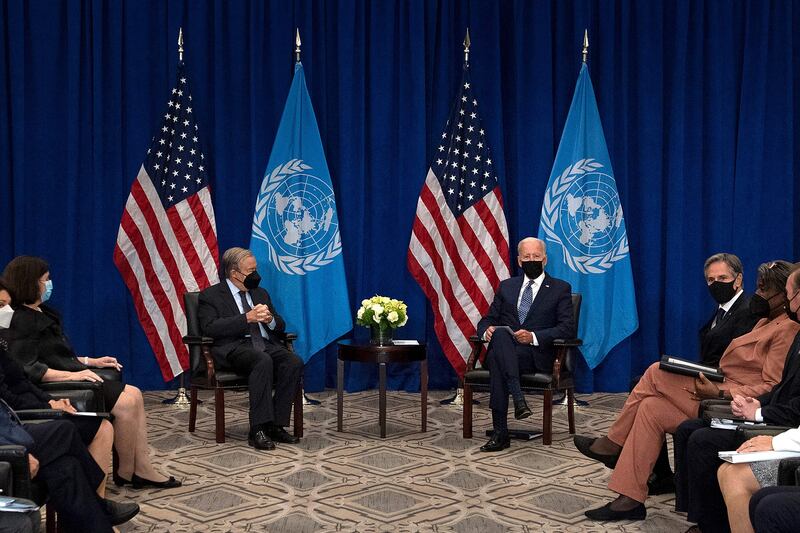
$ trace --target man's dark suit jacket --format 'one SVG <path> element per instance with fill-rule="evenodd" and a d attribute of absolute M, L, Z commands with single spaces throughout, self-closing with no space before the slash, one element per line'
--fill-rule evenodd
<path fill-rule="evenodd" d="M 520 324 L 517 309 L 517 301 L 525 276 L 518 276 L 501 281 L 487 315 L 480 320 L 477 326 L 477 335 L 482 337 L 489 325 L 507 325 L 513 330 L 525 329 L 534 333 L 540 346 L 531 346 L 535 365 L 538 370 L 545 371 L 552 369 L 555 353 L 552 345 L 553 339 L 564 338 L 568 339 L 576 336 L 571 295 L 571 287 L 569 283 L 546 274 L 524 322 Z"/>
<path fill-rule="evenodd" d="M 783 370 L 781 380 L 772 390 L 758 397 L 761 407 L 761 414 L 765 422 L 771 424 L 796 427 L 800 425 L 800 374 L 800 338 L 800 332 L 795 338 L 787 356 Z"/>
<path fill-rule="evenodd" d="M 716 308 L 709 321 L 699 330 L 700 352 L 701 362 L 711 366 L 718 366 L 722 355 L 732 340 L 751 331 L 759 319 L 750 313 L 749 306 L 751 295 L 743 293 L 734 303 L 720 322 L 712 330 L 712 326 L 716 312 Z"/>
<path fill-rule="evenodd" d="M 240 311 L 226 281 L 222 282 L 207 288 L 200 293 L 199 300 L 198 317 L 203 334 L 214 339 L 212 353 L 217 363 L 223 367 L 228 366 L 227 356 L 236 348 L 245 343 L 250 344 L 249 334 L 250 330 L 245 314 Z M 270 330 L 265 323 L 263 328 L 268 331 L 269 339 L 264 339 L 267 345 L 271 342 L 279 342 L 285 330 L 285 321 L 273 307 L 269 293 L 261 287 L 249 291 L 254 305 L 263 304 L 268 306 L 276 322 L 275 330 Z"/>

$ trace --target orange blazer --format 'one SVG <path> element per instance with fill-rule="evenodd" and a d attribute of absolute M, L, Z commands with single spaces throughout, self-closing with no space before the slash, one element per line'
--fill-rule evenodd
<path fill-rule="evenodd" d="M 719 387 L 733 394 L 755 397 L 770 391 L 781 379 L 784 364 L 795 336 L 800 329 L 800 325 L 788 318 L 785 313 L 772 320 L 760 319 L 750 332 L 732 340 L 719 362 L 726 379 Z"/>

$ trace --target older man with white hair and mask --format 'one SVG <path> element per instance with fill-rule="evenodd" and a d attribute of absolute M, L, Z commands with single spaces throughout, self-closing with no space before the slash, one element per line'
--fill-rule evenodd
<path fill-rule="evenodd" d="M 547 263 L 546 246 L 543 240 L 529 237 L 519 241 L 517 262 L 524 274 L 501 281 L 488 313 L 477 324 L 477 334 L 489 342 L 487 360 L 490 376 L 490 403 L 494 430 L 491 438 L 480 450 L 484 452 L 500 451 L 510 446 L 507 423 L 508 397 L 512 395 L 515 411 L 515 418 L 522 419 L 532 415 L 521 390 L 519 373 L 552 371 L 555 353 L 551 343 L 558 338 L 572 338 L 576 335 L 570 284 L 545 273 L 544 268 Z"/>
<path fill-rule="evenodd" d="M 250 401 L 250 431 L 248 443 L 256 449 L 271 450 L 275 448 L 275 442 L 293 444 L 300 440 L 284 430 L 288 425 L 294 396 L 300 381 L 303 363 L 299 357 L 285 348 L 281 341 L 285 334 L 285 322 L 275 309 L 268 292 L 259 286 L 261 278 L 257 271 L 257 261 L 250 250 L 234 247 L 223 253 L 221 268 L 226 279 L 200 292 L 198 314 L 201 328 L 204 334 L 214 339 L 212 353 L 218 365 L 248 376 L 248 385 Z"/>

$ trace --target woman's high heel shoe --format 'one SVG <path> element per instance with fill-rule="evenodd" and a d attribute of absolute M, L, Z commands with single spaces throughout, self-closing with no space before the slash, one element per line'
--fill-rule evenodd
<path fill-rule="evenodd" d="M 114 482 L 116 486 L 123 486 L 127 484 L 132 484 L 132 480 L 127 480 L 118 475 L 115 471 L 112 476 Z"/>

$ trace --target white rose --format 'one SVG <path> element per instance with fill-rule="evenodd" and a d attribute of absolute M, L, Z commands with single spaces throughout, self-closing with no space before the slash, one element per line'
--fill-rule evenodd
<path fill-rule="evenodd" d="M 378 317 L 383 314 L 384 310 L 384 307 L 378 304 L 375 304 L 371 306 L 371 308 L 376 317 Z"/>
<path fill-rule="evenodd" d="M 406 316 L 403 320 L 397 327 L 401 327 L 405 325 L 407 323 L 408 317 Z"/>
<path fill-rule="evenodd" d="M 369 307 L 371 303 L 369 299 L 363 299 L 361 303 L 362 307 Z"/>
<path fill-rule="evenodd" d="M 359 309 L 357 313 L 357 319 L 361 320 L 365 311 L 365 310 L 363 307 Z"/>
<path fill-rule="evenodd" d="M 387 319 L 388 319 L 390 323 L 394 323 L 398 320 L 399 316 L 397 312 L 396 311 L 392 311 L 387 315 Z"/>

